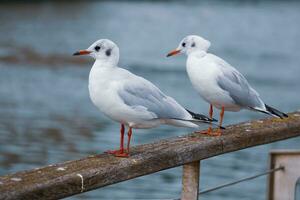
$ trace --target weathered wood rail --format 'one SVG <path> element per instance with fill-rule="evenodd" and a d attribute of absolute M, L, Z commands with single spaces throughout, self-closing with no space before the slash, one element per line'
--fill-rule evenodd
<path fill-rule="evenodd" d="M 57 199 L 73 195 L 120 182 L 137 177 L 197 161 L 218 155 L 254 146 L 273 142 L 297 136 L 300 136 L 300 112 L 289 113 L 289 118 L 283 119 L 270 118 L 227 126 L 221 137 L 213 137 L 197 134 L 192 134 L 163 140 L 149 144 L 139 145 L 132 148 L 131 158 L 117 158 L 113 156 L 105 154 L 95 155 L 81 159 L 16 173 L 0 177 L 0 199 L 12 200 L 13 199 Z"/>

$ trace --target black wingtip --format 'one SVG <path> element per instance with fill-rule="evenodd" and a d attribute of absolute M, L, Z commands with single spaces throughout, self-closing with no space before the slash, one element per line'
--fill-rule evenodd
<path fill-rule="evenodd" d="M 210 122 L 216 122 L 219 120 L 213 119 L 215 118 L 211 119 L 208 117 L 204 115 L 195 113 L 187 109 L 186 108 L 187 113 L 188 111 L 190 115 L 191 114 L 194 119 L 200 120 L 204 120 Z"/>
<path fill-rule="evenodd" d="M 288 114 L 284 113 L 283 112 L 283 116 L 287 118 L 289 117 Z"/>
<path fill-rule="evenodd" d="M 288 118 L 288 115 L 287 114 L 280 111 L 266 104 L 265 103 L 266 110 L 270 113 L 282 119 L 284 118 Z"/>
<path fill-rule="evenodd" d="M 222 126 L 218 126 L 221 128 L 219 129 L 225 130 L 226 128 Z"/>

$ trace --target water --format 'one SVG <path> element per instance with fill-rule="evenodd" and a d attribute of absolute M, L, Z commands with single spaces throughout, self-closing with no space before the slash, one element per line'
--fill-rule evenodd
<path fill-rule="evenodd" d="M 79 158 L 117 147 L 119 140 L 119 125 L 106 118 L 97 111 L 89 99 L 87 87 L 88 74 L 93 61 L 89 59 L 81 59 L 70 56 L 77 50 L 85 48 L 99 38 L 110 38 L 118 44 L 121 50 L 120 65 L 152 81 L 164 91 L 192 110 L 207 113 L 208 107 L 193 90 L 185 72 L 185 57 L 165 58 L 166 53 L 177 46 L 180 40 L 187 34 L 199 34 L 213 42 L 210 51 L 224 58 L 241 71 L 266 102 L 285 111 L 294 111 L 299 109 L 300 59 L 300 29 L 299 25 L 300 13 L 300 3 L 292 1 L 252 1 L 240 2 L 202 1 L 202 3 L 169 1 L 165 2 L 137 2 L 104 2 L 92 1 L 88 2 L 56 3 L 46 2 L 40 3 L 12 3 L 0 5 L 0 166 L 0 176 L 18 171 Z M 298 149 L 300 142 L 299 137 L 288 140 L 244 150 L 208 159 L 202 162 L 201 175 L 201 189 L 209 187 L 267 169 L 268 150 L 281 148 Z M 174 198 L 180 196 L 181 182 L 181 168 L 175 168 L 72 197 L 68 199 L 151 199 Z M 259 178 L 254 180 L 204 195 L 201 199 L 221 199 L 228 200 L 265 199 L 266 178 Z M 191 129 L 179 129 L 165 126 L 152 130 L 138 130 L 134 132 L 133 145 L 150 142 L 187 133 Z M 267 117 L 261 114 L 245 111 L 238 113 L 226 113 L 225 124 L 231 124 L 247 120 Z"/>

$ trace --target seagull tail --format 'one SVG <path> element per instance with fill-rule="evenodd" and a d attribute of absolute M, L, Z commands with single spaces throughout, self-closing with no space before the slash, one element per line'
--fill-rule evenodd
<path fill-rule="evenodd" d="M 208 124 L 212 124 L 212 125 L 221 129 L 225 129 L 225 127 L 219 125 L 211 121 L 206 121 L 194 119 L 195 120 L 187 120 L 198 125 L 199 124 L 204 123 Z"/>
<path fill-rule="evenodd" d="M 171 119 L 185 122 L 190 122 L 197 125 L 198 126 L 199 126 L 204 123 L 207 124 L 212 124 L 212 125 L 217 127 L 221 129 L 225 129 L 225 127 L 219 125 L 213 122 L 211 122 L 213 121 L 209 119 L 209 120 L 192 119 L 185 119 L 173 118 Z"/>
<path fill-rule="evenodd" d="M 281 119 L 289 117 L 288 116 L 287 114 L 280 111 L 266 104 L 265 105 L 266 110 L 262 110 L 257 108 L 251 108 L 253 109 L 260 112 L 273 116 L 281 118 Z"/>
<path fill-rule="evenodd" d="M 226 129 L 224 127 L 220 126 L 218 124 L 212 123 L 215 122 L 219 121 L 214 118 L 210 119 L 210 118 L 206 116 L 201 114 L 195 113 L 187 109 L 185 110 L 191 115 L 193 119 L 188 121 L 195 123 L 195 124 L 198 124 L 197 125 L 202 123 L 213 124 L 211 125 L 216 126 L 222 129 Z"/>
<path fill-rule="evenodd" d="M 186 108 L 187 113 L 188 111 L 189 113 L 192 117 L 194 119 L 198 120 L 202 120 L 210 122 L 216 122 L 219 121 L 213 118 L 211 120 L 210 118 L 206 116 L 201 114 L 195 113 L 187 109 Z"/>
<path fill-rule="evenodd" d="M 272 115 L 274 115 L 282 119 L 286 117 L 287 119 L 288 115 L 287 114 L 280 111 L 266 104 L 265 103 L 266 110 Z"/>

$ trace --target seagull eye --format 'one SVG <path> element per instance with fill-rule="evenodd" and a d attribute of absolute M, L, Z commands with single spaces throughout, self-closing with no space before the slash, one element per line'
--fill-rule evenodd
<path fill-rule="evenodd" d="M 185 41 L 183 44 L 182 42 L 182 47 L 185 47 L 186 45 Z"/>
<path fill-rule="evenodd" d="M 94 49 L 98 52 L 99 51 L 101 47 L 100 46 L 96 46 Z"/>

